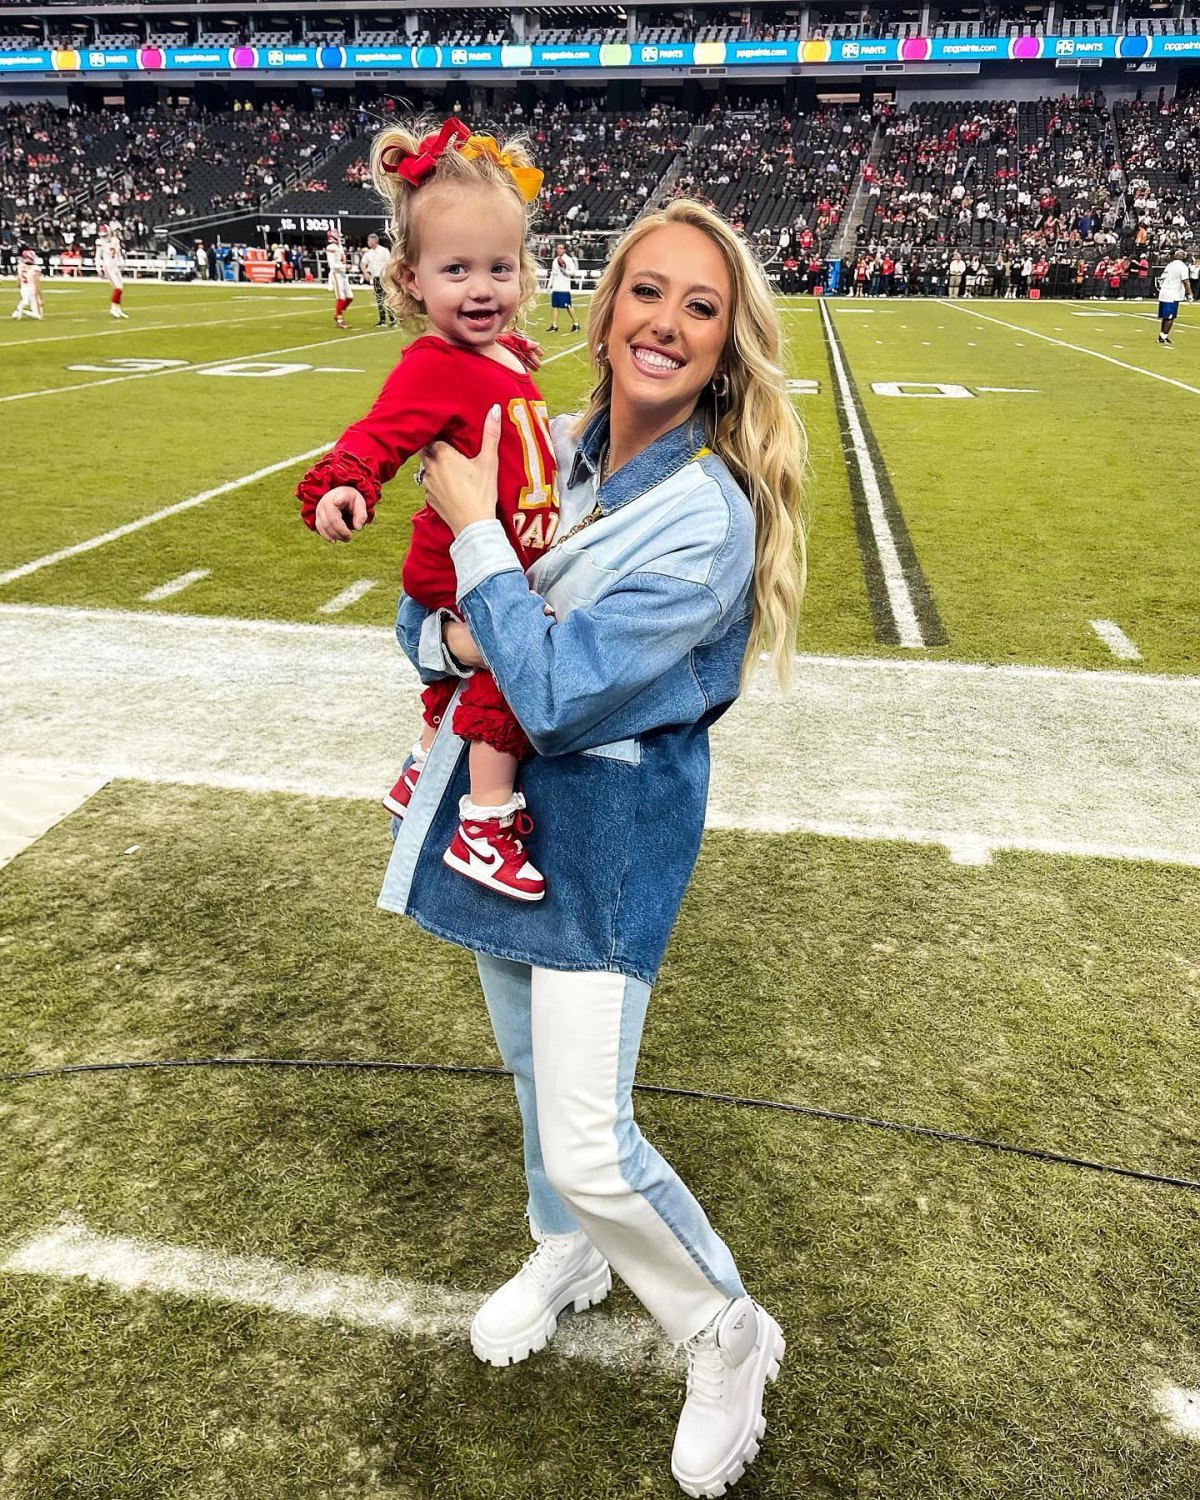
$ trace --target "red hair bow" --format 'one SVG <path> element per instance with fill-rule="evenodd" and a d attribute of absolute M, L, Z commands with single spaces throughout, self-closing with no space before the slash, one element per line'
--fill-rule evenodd
<path fill-rule="evenodd" d="M 437 161 L 447 149 L 464 141 L 470 136 L 470 129 L 460 118 L 452 117 L 445 120 L 439 133 L 426 135 L 419 143 L 416 153 L 411 153 L 398 146 L 387 147 L 380 155 L 380 167 L 384 172 L 399 175 L 416 188 L 434 172 Z"/>

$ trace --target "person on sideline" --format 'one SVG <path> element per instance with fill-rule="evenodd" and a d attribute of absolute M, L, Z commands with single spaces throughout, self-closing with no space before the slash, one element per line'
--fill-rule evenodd
<path fill-rule="evenodd" d="M 390 250 L 382 246 L 376 233 L 370 233 L 368 237 L 367 245 L 360 257 L 360 272 L 373 289 L 377 307 L 377 327 L 395 326 L 397 320 L 386 304 L 386 291 L 382 278 L 391 258 Z"/>
<path fill-rule="evenodd" d="M 400 599 L 398 638 L 426 681 L 487 666 L 538 752 L 526 770 L 530 801 L 544 810 L 539 836 L 547 869 L 547 900 L 518 907 L 450 874 L 440 859 L 466 785 L 464 747 L 444 718 L 398 834 L 379 904 L 472 951 L 500 1052 L 513 1075 L 523 1123 L 530 1227 L 537 1247 L 520 1270 L 479 1307 L 470 1334 L 478 1358 L 503 1367 L 545 1347 L 566 1307 L 581 1311 L 605 1298 L 614 1268 L 688 1358 L 687 1393 L 672 1449 L 672 1473 L 688 1496 L 717 1496 L 740 1477 L 759 1450 L 764 1392 L 785 1351 L 778 1323 L 746 1293 L 732 1255 L 685 1184 L 637 1129 L 631 1091 L 650 992 L 701 843 L 709 774 L 708 733 L 764 651 L 787 682 L 804 582 L 804 539 L 799 517 L 805 436 L 787 393 L 778 313 L 760 266 L 727 222 L 697 202 L 681 199 L 639 221 L 620 242 L 594 293 L 587 342 L 597 378 L 584 416 L 553 420 L 562 521 L 556 542 L 524 574 L 496 516 L 500 411 L 492 409 L 477 460 L 439 443 L 425 451 L 426 499 L 452 529 L 459 620 Z"/>
<path fill-rule="evenodd" d="M 129 317 L 122 307 L 124 254 L 121 242 L 119 226 L 115 223 L 109 225 L 101 224 L 98 229 L 95 253 L 95 266 L 98 274 L 110 283 L 110 315 L 117 319 L 124 319 Z"/>
<path fill-rule="evenodd" d="M 349 277 L 349 259 L 338 229 L 330 229 L 327 233 L 327 241 L 325 253 L 328 270 L 327 283 L 335 298 L 335 326 L 342 329 L 349 327 L 343 316 L 354 296 Z"/>
<path fill-rule="evenodd" d="M 1159 283 L 1158 316 L 1160 320 L 1160 329 L 1157 341 L 1160 346 L 1172 347 L 1170 333 L 1178 314 L 1180 302 L 1193 298 L 1188 273 L 1188 265 L 1183 250 L 1177 249 L 1164 271 Z"/>
<path fill-rule="evenodd" d="M 578 262 L 566 252 L 565 244 L 559 243 L 555 247 L 555 252 L 549 273 L 549 288 L 551 299 L 551 321 L 546 331 L 558 332 L 559 309 L 566 309 L 571 315 L 571 332 L 579 331 L 579 325 L 575 318 L 572 300 L 572 278 L 578 274 Z"/>
<path fill-rule="evenodd" d="M 19 295 L 18 304 L 10 316 L 18 321 L 26 316 L 38 320 L 43 319 L 44 311 L 41 287 L 41 260 L 32 248 L 21 248 L 16 265 Z"/>

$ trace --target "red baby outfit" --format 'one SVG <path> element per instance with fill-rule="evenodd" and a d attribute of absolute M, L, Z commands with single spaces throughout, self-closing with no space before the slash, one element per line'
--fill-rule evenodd
<path fill-rule="evenodd" d="M 486 414 L 494 403 L 502 409 L 497 514 L 524 569 L 552 543 L 559 521 L 554 459 L 546 406 L 528 371 L 515 372 L 484 354 L 424 334 L 407 347 L 368 414 L 343 432 L 334 449 L 310 469 L 296 488 L 305 524 L 314 530 L 317 501 L 332 488 L 345 484 L 360 490 L 372 520 L 381 488 L 412 455 L 434 440 L 444 440 L 469 457 L 479 451 Z M 456 608 L 456 573 L 449 553 L 454 534 L 431 507 L 425 506 L 414 515 L 412 538 L 402 573 L 404 593 L 430 611 Z M 455 712 L 453 729 L 462 739 L 482 741 L 519 757 L 530 753 L 529 743 L 488 672 L 479 669 L 468 681 Z M 451 680 L 434 683 L 423 694 L 427 723 L 438 724 L 458 682 Z"/>

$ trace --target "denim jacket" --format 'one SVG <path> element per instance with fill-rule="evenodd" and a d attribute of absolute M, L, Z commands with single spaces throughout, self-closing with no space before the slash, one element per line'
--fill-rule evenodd
<path fill-rule="evenodd" d="M 702 427 L 694 418 L 669 431 L 597 487 L 598 459 L 607 436 L 607 414 L 600 414 L 574 442 L 572 417 L 552 422 L 560 485 L 560 540 L 523 573 L 498 521 L 483 520 L 464 528 L 452 546 L 461 615 L 537 754 L 521 765 L 519 783 L 536 826 L 526 845 L 547 882 L 541 903 L 519 903 L 462 878 L 442 863 L 468 783 L 467 757 L 446 713 L 397 837 L 378 904 L 465 948 L 556 970 L 609 970 L 653 982 L 701 843 L 709 777 L 708 728 L 737 696 L 752 604 L 754 521 L 749 502 L 721 460 L 704 447 Z M 396 627 L 399 642 L 425 680 L 462 673 L 441 643 L 442 618 L 401 596 Z M 595 511 L 597 518 L 571 536 L 572 528 Z"/>

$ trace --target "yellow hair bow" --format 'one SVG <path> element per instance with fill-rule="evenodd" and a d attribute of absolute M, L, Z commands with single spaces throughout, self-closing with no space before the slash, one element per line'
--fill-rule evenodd
<path fill-rule="evenodd" d="M 473 134 L 458 147 L 461 156 L 470 160 L 484 155 L 508 172 L 525 203 L 533 202 L 539 194 L 544 174 L 537 168 L 517 164 L 508 150 L 501 151 L 493 137 Z"/>

